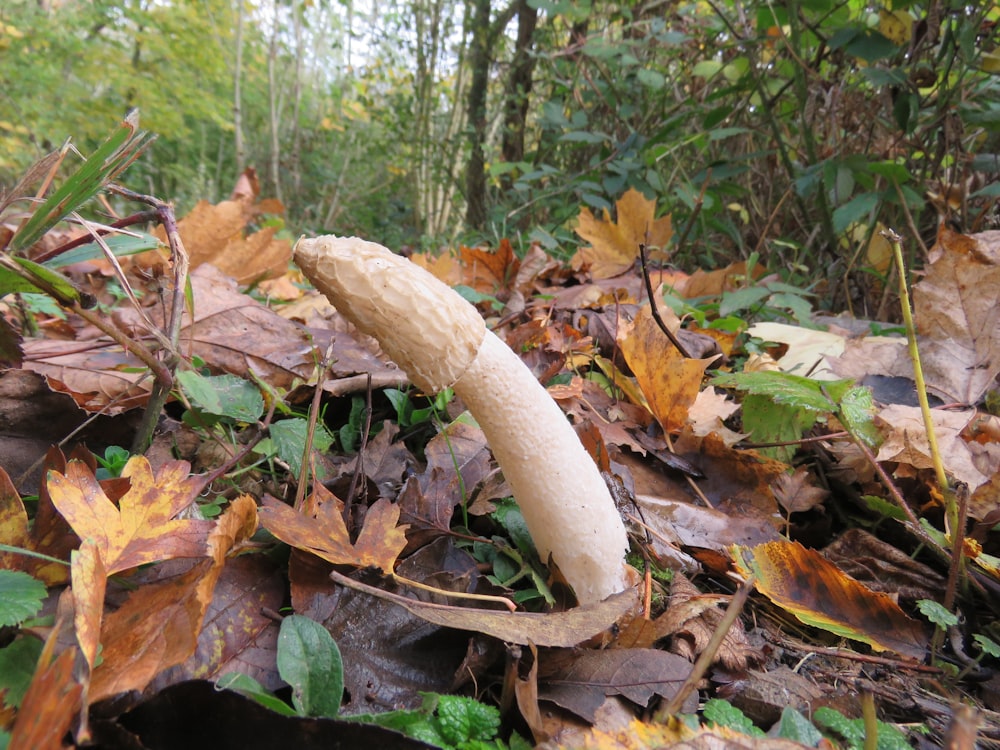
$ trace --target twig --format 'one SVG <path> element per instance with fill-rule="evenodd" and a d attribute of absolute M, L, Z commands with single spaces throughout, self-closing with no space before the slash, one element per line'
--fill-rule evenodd
<path fill-rule="evenodd" d="M 650 304 L 651 312 L 655 321 L 681 355 L 689 360 L 691 356 L 683 345 L 675 335 L 669 329 L 661 317 L 656 302 L 651 280 L 648 269 L 644 243 L 639 243 L 639 250 L 642 274 Z"/>
<path fill-rule="evenodd" d="M 654 721 L 663 723 L 680 711 L 687 697 L 697 686 L 715 659 L 718 651 L 729 631 L 736 621 L 744 605 L 755 585 L 756 578 L 752 573 L 741 585 L 732 598 L 722 618 L 718 624 L 709 642 L 693 666 L 687 678 L 670 701 L 659 709 L 654 716 Z"/>

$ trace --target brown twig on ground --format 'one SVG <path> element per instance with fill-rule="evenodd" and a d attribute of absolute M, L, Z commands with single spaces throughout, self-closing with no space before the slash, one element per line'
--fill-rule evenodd
<path fill-rule="evenodd" d="M 656 323 L 668 338 L 681 355 L 686 358 L 691 358 L 690 354 L 676 336 L 668 328 L 660 315 L 656 302 L 651 280 L 648 269 L 644 243 L 639 243 L 639 250 L 642 275 L 650 302 L 651 312 Z"/>

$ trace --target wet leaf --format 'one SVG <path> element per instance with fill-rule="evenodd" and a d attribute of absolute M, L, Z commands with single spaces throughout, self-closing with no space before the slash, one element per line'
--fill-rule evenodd
<path fill-rule="evenodd" d="M 874 592 L 842 572 L 818 553 L 793 542 L 775 541 L 751 548 L 736 546 L 733 551 L 736 567 L 742 576 L 756 575 L 758 591 L 803 622 L 841 636 L 866 643 L 878 651 L 892 650 L 901 655 L 921 659 L 925 654 L 926 638 L 919 624 L 907 616 L 888 595 Z"/>

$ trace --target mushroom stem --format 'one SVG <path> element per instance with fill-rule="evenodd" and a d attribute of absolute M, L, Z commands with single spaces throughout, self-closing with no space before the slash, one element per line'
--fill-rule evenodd
<path fill-rule="evenodd" d="M 432 274 L 379 245 L 354 238 L 324 237 L 298 241 L 294 258 L 307 277 L 361 331 L 377 338 L 388 355 L 406 371 L 416 385 L 430 394 L 452 385 L 482 428 L 519 505 L 541 558 L 555 562 L 582 604 L 599 601 L 632 585 L 624 557 L 628 544 L 625 528 L 601 474 L 557 404 L 515 353 L 486 327 L 475 308 Z"/>

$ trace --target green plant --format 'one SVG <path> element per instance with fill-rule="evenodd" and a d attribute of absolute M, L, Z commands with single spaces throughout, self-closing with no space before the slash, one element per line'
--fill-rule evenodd
<path fill-rule="evenodd" d="M 95 475 L 98 480 L 120 477 L 121 473 L 132 454 L 127 449 L 117 446 L 110 446 L 106 448 L 103 456 L 93 454 L 99 466 Z"/>

